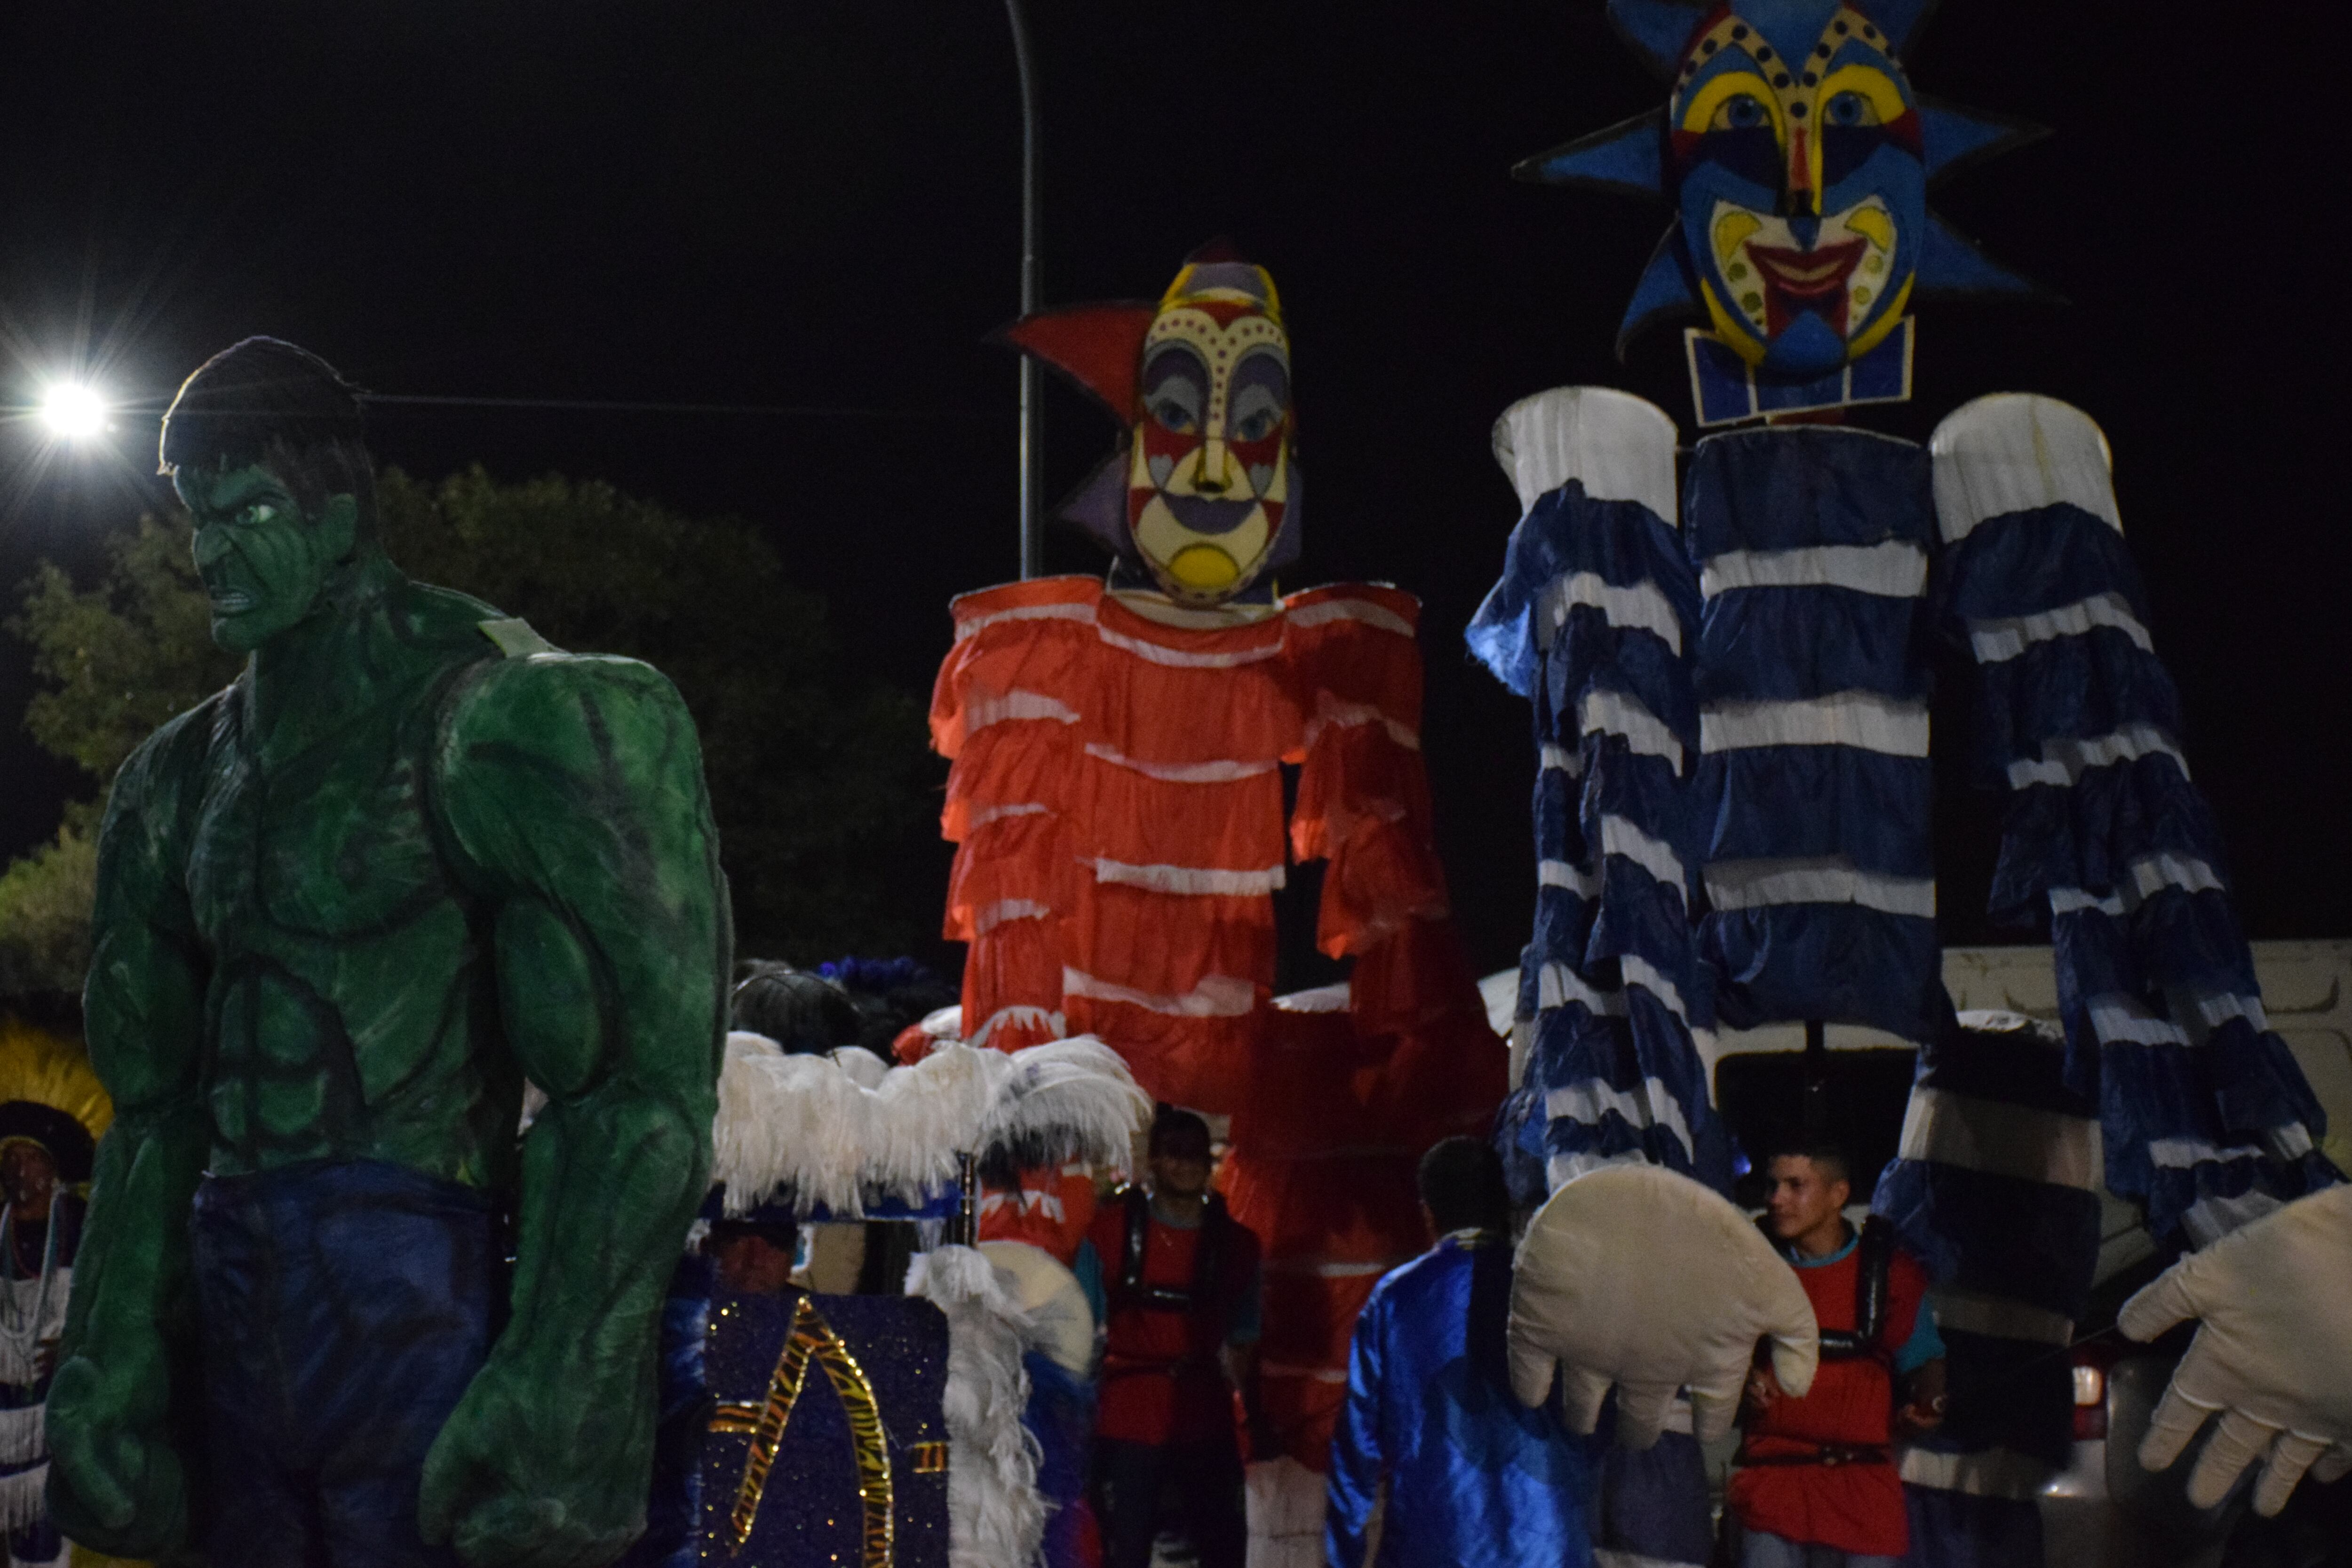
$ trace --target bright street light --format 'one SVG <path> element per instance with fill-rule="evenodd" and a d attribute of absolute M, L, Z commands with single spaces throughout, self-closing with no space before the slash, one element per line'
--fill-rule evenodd
<path fill-rule="evenodd" d="M 67 439 L 80 439 L 99 435 L 108 427 L 107 405 L 94 389 L 79 384 L 62 383 L 51 385 L 43 394 L 39 410 L 42 420 L 55 435 Z"/>

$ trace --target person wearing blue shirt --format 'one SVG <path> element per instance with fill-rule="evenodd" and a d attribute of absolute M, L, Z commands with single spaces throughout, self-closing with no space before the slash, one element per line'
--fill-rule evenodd
<path fill-rule="evenodd" d="M 1456 1136 L 1434 1145 L 1419 1164 L 1418 1183 L 1424 1215 L 1437 1242 L 1427 1253 L 1385 1276 L 1376 1286 L 1353 1331 L 1347 1401 L 1337 1425 L 1328 1483 L 1327 1553 L 1331 1568 L 1366 1568 L 1376 1551 L 1381 1568 L 1452 1568 L 1464 1563 L 1581 1567 L 1593 1562 L 1587 1519 L 1593 1468 L 1586 1440 L 1566 1431 L 1554 1401 L 1530 1410 L 1513 1398 L 1507 1372 L 1506 1343 L 1511 1279 L 1507 1196 L 1499 1159 L 1484 1141 Z"/>

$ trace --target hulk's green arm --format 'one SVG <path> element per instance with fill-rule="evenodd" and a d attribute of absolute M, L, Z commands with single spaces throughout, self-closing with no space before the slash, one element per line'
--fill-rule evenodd
<path fill-rule="evenodd" d="M 93 1193 L 79 1255 L 59 1368 L 47 1408 L 53 1512 L 76 1540 L 117 1554 L 151 1558 L 178 1545 L 185 1530 L 186 1477 L 172 1436 L 191 1415 L 194 1353 L 188 1232 L 190 1204 L 205 1166 L 209 1137 L 200 1083 L 208 965 L 184 889 L 188 806 L 201 784 L 205 743 L 218 699 L 161 729 L 127 762 L 117 781 L 100 835 L 94 916 L 94 955 L 84 998 L 89 1056 L 114 1104 L 115 1119 L 98 1149 Z"/>
<path fill-rule="evenodd" d="M 626 659 L 543 654 L 486 663 L 451 701 L 435 768 L 435 807 L 463 875 L 490 911 L 503 1033 L 524 1073 L 550 1096 L 525 1142 L 512 1318 L 427 1459 L 422 1510 L 428 1539 L 447 1535 L 478 1565 L 531 1559 L 593 1563 L 615 1553 L 642 1523 L 654 1423 L 655 1350 L 659 1304 L 687 1228 L 706 1189 L 730 943 L 726 897 L 693 725 L 673 687 L 653 668 Z"/>

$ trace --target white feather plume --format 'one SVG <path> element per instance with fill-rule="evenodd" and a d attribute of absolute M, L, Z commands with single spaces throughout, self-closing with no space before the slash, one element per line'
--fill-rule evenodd
<path fill-rule="evenodd" d="M 1023 1357 L 1032 1330 L 1026 1315 L 982 1254 L 970 1247 L 948 1245 L 916 1258 L 908 1280 L 908 1294 L 929 1299 L 946 1313 L 950 1328 L 949 1378 L 942 1408 L 950 1445 L 949 1498 L 950 1568 L 1032 1568 L 1040 1559 L 1046 1509 L 1035 1481 L 1042 1451 L 1022 1419 L 1031 1390 Z"/>
<path fill-rule="evenodd" d="M 1077 1158 L 1115 1168 L 1124 1176 L 1130 1162 L 1133 1133 L 1150 1118 L 1153 1102 L 1135 1083 L 1126 1065 L 1111 1048 L 1090 1035 L 1042 1043 L 1011 1054 L 1012 1071 L 1002 1082 L 982 1131 L 983 1145 L 1040 1146 L 1045 1160 L 1055 1164 Z"/>
<path fill-rule="evenodd" d="M 1150 1104 L 1114 1051 L 1090 1036 L 1048 1042 L 1010 1054 L 945 1041 L 920 1063 L 874 1073 L 871 1064 L 818 1055 L 789 1055 L 765 1036 L 730 1032 L 719 1084 L 712 1180 L 726 1184 L 728 1211 L 740 1215 L 784 1192 L 803 1214 L 822 1205 L 842 1218 L 858 1217 L 867 1198 L 888 1196 L 918 1204 L 957 1180 L 959 1155 L 1003 1144 L 1043 1150 L 1054 1163 L 1077 1157 L 1126 1170 L 1133 1131 L 1150 1115 Z"/>

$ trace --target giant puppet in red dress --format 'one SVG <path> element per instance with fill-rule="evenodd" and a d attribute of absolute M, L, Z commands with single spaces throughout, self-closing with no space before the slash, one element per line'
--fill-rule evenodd
<path fill-rule="evenodd" d="M 1320 1469 L 1338 1394 L 1353 1314 L 1381 1268 L 1420 1250 L 1410 1160 L 1440 1135 L 1483 1129 L 1504 1088 L 1504 1061 L 1450 924 L 1421 754 L 1417 600 L 1390 586 L 1347 583 L 1280 596 L 1272 574 L 1297 554 L 1299 495 L 1287 333 L 1267 272 L 1215 246 L 1189 258 L 1159 304 L 1088 305 L 1031 315 L 1004 335 L 1079 382 L 1127 427 L 1129 438 L 1063 511 L 1113 552 L 1108 581 L 1065 575 L 989 588 L 954 602 L 956 642 L 939 676 L 930 718 L 935 746 L 952 760 L 942 832 L 958 844 L 944 933 L 970 944 L 962 999 L 966 1037 L 1003 1049 L 1087 1032 L 1113 1045 L 1156 1099 L 1234 1117 L 1226 1197 L 1266 1245 L 1266 1405 L 1293 1454 Z M 1276 893 L 1299 861 L 1327 860 L 1316 935 L 1323 953 L 1354 961 L 1346 996 L 1276 999 Z M 1296 769 L 1296 800 L 1285 821 L 1286 769 Z"/>

